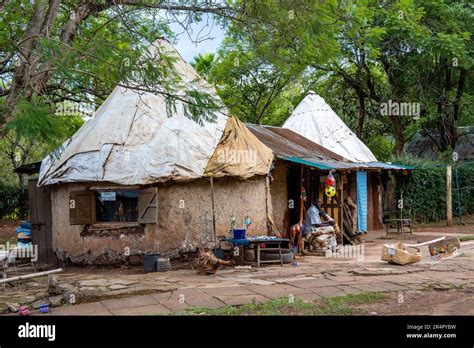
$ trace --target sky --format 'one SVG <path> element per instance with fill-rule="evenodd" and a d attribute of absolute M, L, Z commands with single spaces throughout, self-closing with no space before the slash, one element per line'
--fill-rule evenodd
<path fill-rule="evenodd" d="M 177 34 L 177 42 L 174 46 L 181 55 L 187 62 L 191 62 L 198 53 L 202 54 L 208 52 L 212 53 L 216 52 L 219 46 L 223 40 L 225 35 L 224 31 L 216 24 L 214 24 L 211 15 L 198 23 L 192 23 L 190 27 L 189 36 L 178 23 L 172 23 L 170 26 L 174 33 Z M 201 41 L 204 37 L 205 41 Z"/>

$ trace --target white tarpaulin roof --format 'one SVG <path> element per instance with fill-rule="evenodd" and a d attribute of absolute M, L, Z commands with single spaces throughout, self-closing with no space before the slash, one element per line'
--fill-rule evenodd
<path fill-rule="evenodd" d="M 370 150 L 347 126 L 325 101 L 325 100 L 314 92 L 311 91 L 299 104 L 284 124 L 283 127 L 291 130 L 336 153 L 354 162 L 371 162 L 377 160 Z"/>
<path fill-rule="evenodd" d="M 217 122 L 208 122 L 204 120 L 202 126 L 185 116 L 182 102 L 175 102 L 175 108 L 167 112 L 165 96 L 139 92 L 122 87 L 117 86 L 96 112 L 93 118 L 81 127 L 75 135 L 64 143 L 59 156 L 48 156 L 42 162 L 39 180 L 39 185 L 52 184 L 62 182 L 77 182 L 106 181 L 125 185 L 140 184 L 171 180 L 183 181 L 201 177 L 223 133 L 227 122 L 226 111 L 215 113 Z M 150 50 L 159 49 L 176 58 L 173 64 L 176 71 L 182 77 L 182 85 L 189 89 L 195 89 L 210 94 L 220 101 L 213 87 L 205 81 L 186 63 L 166 40 L 157 40 Z"/>
<path fill-rule="evenodd" d="M 178 181 L 186 181 L 206 176 L 221 177 L 227 175 L 245 179 L 255 175 L 267 175 L 273 160 L 273 152 L 257 139 L 239 120 L 226 116 L 227 110 L 215 111 L 215 123 L 203 120 L 201 125 L 185 116 L 184 102 L 176 102 L 173 108 L 167 108 L 165 96 L 141 92 L 117 86 L 96 112 L 93 118 L 83 125 L 74 136 L 64 143 L 58 155 L 52 154 L 42 161 L 38 186 L 67 182 L 95 182 L 102 181 L 126 185 L 143 185 L 171 180 Z M 178 91 L 174 94 L 184 95 L 184 89 L 205 92 L 222 104 L 214 88 L 199 76 L 190 65 L 186 63 L 166 40 L 159 40 L 149 49 L 152 57 L 157 56 L 157 50 L 177 59 L 173 62 L 175 72 L 180 75 L 183 91 Z"/>

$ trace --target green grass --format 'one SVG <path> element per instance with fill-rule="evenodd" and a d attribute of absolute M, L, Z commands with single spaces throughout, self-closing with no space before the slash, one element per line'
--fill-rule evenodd
<path fill-rule="evenodd" d="M 222 307 L 213 309 L 196 307 L 186 310 L 185 314 L 192 315 L 232 316 L 253 315 L 267 316 L 290 315 L 346 315 L 363 314 L 362 310 L 352 307 L 357 305 L 375 303 L 386 299 L 389 295 L 382 293 L 371 292 L 330 298 L 326 298 L 313 302 L 307 302 L 295 298 L 291 304 L 288 298 L 281 298 L 262 303 L 258 303 L 254 302 L 239 306 L 233 306 L 229 305 Z"/>
<path fill-rule="evenodd" d="M 467 241 L 474 240 L 474 235 L 461 235 L 460 237 L 459 235 L 459 240 L 462 241 Z"/>

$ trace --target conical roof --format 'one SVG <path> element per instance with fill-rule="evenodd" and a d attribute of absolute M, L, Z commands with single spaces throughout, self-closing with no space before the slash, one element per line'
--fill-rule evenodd
<path fill-rule="evenodd" d="M 189 180 L 202 176 L 210 158 L 224 131 L 227 120 L 227 110 L 214 112 L 215 122 L 202 121 L 200 125 L 185 115 L 184 102 L 177 101 L 172 108 L 167 108 L 166 99 L 163 95 L 150 93 L 117 86 L 88 122 L 83 125 L 73 136 L 64 143 L 58 153 L 53 153 L 43 160 L 40 173 L 39 185 L 66 182 L 106 181 L 125 185 L 130 184 L 147 184 L 152 182 L 172 180 Z M 168 41 L 159 39 L 151 47 L 149 52 L 153 55 L 156 50 L 174 58 L 173 65 L 175 71 L 180 75 L 183 88 L 199 90 L 207 93 L 220 102 L 215 89 L 199 76 L 191 66 L 182 59 Z"/>
<path fill-rule="evenodd" d="M 283 126 L 338 154 L 351 161 L 358 162 L 369 162 L 377 160 L 370 150 L 349 128 L 325 101 L 325 100 L 314 92 L 310 91 L 308 95 L 300 102 Z"/>
<path fill-rule="evenodd" d="M 177 181 L 186 181 L 205 176 L 219 177 L 228 175 L 244 179 L 256 175 L 267 175 L 273 159 L 272 151 L 252 135 L 239 120 L 226 116 L 228 111 L 224 108 L 213 112 L 214 120 L 201 119 L 199 123 L 186 116 L 184 102 L 178 101 L 170 108 L 164 95 L 140 91 L 140 85 L 133 89 L 117 86 L 88 122 L 63 144 L 60 150 L 51 154 L 42 161 L 39 180 L 39 186 L 67 182 L 106 182 L 124 185 L 143 185 L 172 180 Z M 219 104 L 223 105 L 214 88 L 197 74 L 195 70 L 184 60 L 166 40 L 159 39 L 149 49 L 150 57 L 156 57 L 162 54 L 172 58 L 174 72 L 179 74 L 180 81 L 175 95 L 184 95 L 185 90 L 192 90 L 206 93 Z"/>

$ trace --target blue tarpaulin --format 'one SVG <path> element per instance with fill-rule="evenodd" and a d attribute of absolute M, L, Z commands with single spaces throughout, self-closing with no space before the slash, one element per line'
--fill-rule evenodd
<path fill-rule="evenodd" d="M 357 204 L 358 224 L 358 228 L 359 232 L 367 232 L 367 196 L 368 192 L 367 179 L 367 172 L 361 171 L 356 171 L 357 189 Z"/>

